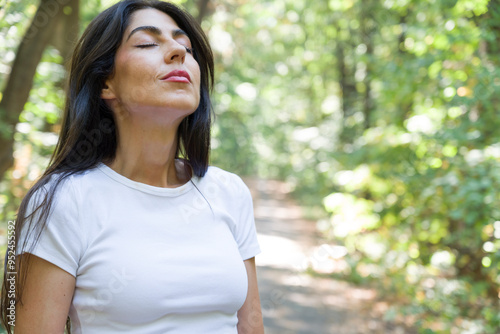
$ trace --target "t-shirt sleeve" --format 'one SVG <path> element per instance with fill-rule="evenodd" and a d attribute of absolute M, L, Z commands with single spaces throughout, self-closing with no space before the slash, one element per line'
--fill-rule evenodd
<path fill-rule="evenodd" d="M 261 251 L 257 237 L 254 215 L 252 196 L 248 188 L 242 180 L 237 175 L 237 187 L 239 193 L 237 197 L 240 199 L 239 212 L 239 220 L 237 221 L 235 233 L 235 239 L 238 245 L 240 254 L 243 260 L 251 258 L 262 252 Z"/>
<path fill-rule="evenodd" d="M 77 208 L 77 198 L 70 178 L 60 183 L 56 191 L 51 209 L 46 224 L 40 233 L 40 237 L 33 247 L 32 246 L 38 234 L 39 229 L 32 228 L 39 222 L 41 209 L 30 217 L 28 215 L 34 211 L 42 201 L 46 193 L 46 187 L 42 188 L 33 195 L 28 203 L 27 216 L 20 233 L 19 240 L 16 250 L 16 254 L 30 253 L 39 257 L 57 266 L 76 277 L 79 261 L 83 252 L 83 236 L 79 222 L 79 214 Z M 26 239 L 26 245 L 23 244 Z"/>

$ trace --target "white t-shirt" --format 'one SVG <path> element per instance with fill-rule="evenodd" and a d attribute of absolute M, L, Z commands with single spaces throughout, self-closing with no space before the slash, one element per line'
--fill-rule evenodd
<path fill-rule="evenodd" d="M 38 244 L 32 253 L 56 265 L 76 277 L 76 286 L 70 310 L 73 333 L 138 333 L 142 334 L 155 333 L 210 334 L 237 333 L 237 313 L 246 299 L 248 282 L 244 261 L 260 253 L 254 222 L 252 200 L 249 190 L 238 176 L 211 166 L 203 178 L 195 177 L 189 182 L 177 188 L 161 188 L 133 181 L 100 164 L 97 168 L 70 177 L 59 186 L 52 211 Z"/>

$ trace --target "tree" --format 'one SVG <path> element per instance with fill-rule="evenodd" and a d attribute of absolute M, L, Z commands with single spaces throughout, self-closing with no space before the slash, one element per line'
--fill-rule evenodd
<path fill-rule="evenodd" d="M 9 78 L 2 94 L 3 98 L 0 102 L 0 122 L 3 126 L 0 138 L 0 181 L 5 173 L 13 164 L 13 149 L 15 128 L 19 120 L 20 115 L 29 96 L 37 66 L 41 59 L 43 52 L 50 41 L 53 41 L 67 59 L 69 52 L 68 45 L 77 31 L 78 22 L 75 18 L 78 14 L 78 0 L 41 0 L 40 4 L 33 19 L 20 44 L 13 64 Z M 59 24 L 58 34 L 54 34 Z M 63 14 L 66 8 L 68 15 Z"/>

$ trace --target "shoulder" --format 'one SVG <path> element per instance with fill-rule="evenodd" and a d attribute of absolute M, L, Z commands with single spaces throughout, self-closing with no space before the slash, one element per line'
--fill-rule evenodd
<path fill-rule="evenodd" d="M 35 185 L 29 197 L 29 202 L 31 207 L 36 206 L 43 205 L 47 197 L 53 197 L 53 206 L 63 206 L 65 207 L 78 205 L 81 201 L 80 197 L 80 192 L 82 185 L 88 182 L 89 178 L 92 178 L 91 174 L 93 173 L 94 169 L 84 171 L 69 175 L 65 175 L 62 173 L 55 173 L 40 180 L 38 185 Z"/>
<path fill-rule="evenodd" d="M 210 166 L 207 171 L 204 177 L 197 178 L 194 183 L 204 195 L 211 199 L 225 203 L 231 203 L 231 206 L 238 207 L 252 202 L 250 191 L 246 185 L 239 176 L 235 174 L 214 166 Z"/>
<path fill-rule="evenodd" d="M 198 179 L 199 184 L 205 187 L 217 187 L 223 189 L 227 193 L 236 197 L 249 196 L 249 190 L 248 188 L 241 178 L 241 177 L 235 174 L 224 170 L 218 167 L 210 166 L 207 172 L 204 177 Z"/>

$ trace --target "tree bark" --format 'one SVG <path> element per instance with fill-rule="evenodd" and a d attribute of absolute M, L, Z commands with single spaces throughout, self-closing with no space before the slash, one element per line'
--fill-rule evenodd
<path fill-rule="evenodd" d="M 208 5 L 210 1 L 211 0 L 199 0 L 198 5 L 198 13 L 197 20 L 199 24 L 201 24 L 203 20 L 203 18 L 207 15 L 208 9 Z"/>
<path fill-rule="evenodd" d="M 58 50 L 63 59 L 62 63 L 65 69 L 64 76 L 60 81 L 54 83 L 56 87 L 62 90 L 67 90 L 67 79 L 69 74 L 71 63 L 71 59 L 74 48 L 79 36 L 79 6 L 80 0 L 67 0 L 68 2 L 63 9 L 63 13 L 58 23 L 55 27 L 53 37 L 49 43 Z M 42 131 L 47 132 L 53 131 L 53 125 L 45 121 Z"/>
<path fill-rule="evenodd" d="M 407 52 L 405 45 L 407 25 L 408 16 L 410 15 L 410 8 L 408 8 L 408 11 L 399 17 L 399 24 L 401 28 L 401 32 L 398 37 L 398 47 L 396 55 L 396 61 L 401 67 L 406 62 L 413 58 L 413 56 Z M 404 96 L 400 96 L 399 107 L 398 109 L 399 111 L 398 115 L 395 119 L 395 123 L 400 127 L 404 127 L 404 122 L 409 116 L 413 108 L 414 100 L 414 93 L 409 93 Z"/>
<path fill-rule="evenodd" d="M 374 108 L 374 104 L 371 95 L 371 80 L 373 73 L 373 55 L 374 51 L 373 38 L 373 30 L 372 24 L 373 19 L 372 14 L 374 11 L 374 6 L 371 2 L 364 3 L 361 12 L 361 28 L 362 40 L 366 47 L 366 73 L 363 81 L 365 88 L 363 99 L 363 112 L 364 118 L 363 129 L 365 130 L 371 127 L 371 114 Z"/>
<path fill-rule="evenodd" d="M 339 84 L 341 89 L 342 95 L 342 109 L 343 117 L 346 117 L 347 111 L 349 104 L 347 100 L 347 89 L 348 91 L 347 77 L 348 75 L 345 63 L 344 46 L 340 41 L 337 41 L 336 54 L 337 58 L 337 62 L 339 77 Z"/>
<path fill-rule="evenodd" d="M 60 20 L 56 26 L 51 43 L 60 53 L 64 60 L 65 69 L 69 70 L 69 68 L 72 52 L 79 36 L 79 0 L 67 0 L 67 4 L 63 7 L 67 12 L 62 15 Z"/>
<path fill-rule="evenodd" d="M 3 178 L 4 174 L 13 164 L 13 151 L 15 127 L 19 121 L 19 117 L 29 96 L 37 66 L 59 20 L 63 11 L 63 7 L 69 0 L 41 0 L 40 4 L 34 17 L 18 48 L 8 81 L 3 92 L 3 97 L 0 103 L 0 122 L 4 131 L 0 132 L 0 180 Z"/>

